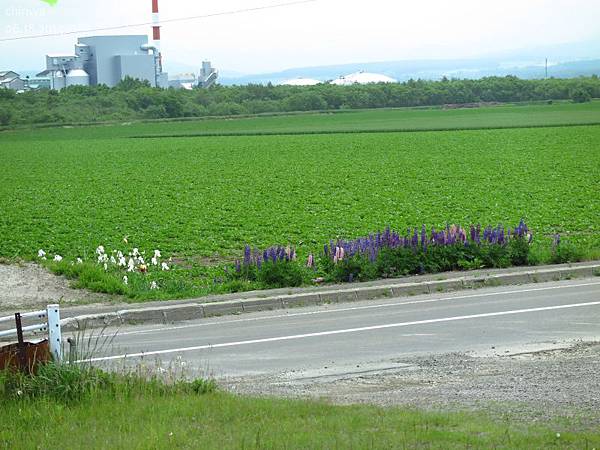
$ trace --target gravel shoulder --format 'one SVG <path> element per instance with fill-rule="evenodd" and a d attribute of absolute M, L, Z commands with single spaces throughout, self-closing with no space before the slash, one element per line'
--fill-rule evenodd
<path fill-rule="evenodd" d="M 486 353 L 455 353 L 438 355 L 406 357 L 351 367 L 325 367 L 319 370 L 289 372 L 271 377 L 259 377 L 225 380 L 222 385 L 233 392 L 256 395 L 270 395 L 297 398 L 317 398 L 339 404 L 369 403 L 387 407 L 398 406 L 440 411 L 482 411 L 498 418 L 515 417 L 524 421 L 545 423 L 566 420 L 572 425 L 587 429 L 600 427 L 600 342 L 571 341 L 547 343 L 529 348 L 506 350 L 492 348 Z"/>
<path fill-rule="evenodd" d="M 11 311 L 19 309 L 30 309 L 45 306 L 52 303 L 71 304 L 101 303 L 110 301 L 112 297 L 107 295 L 94 293 L 85 290 L 69 288 L 69 282 L 66 278 L 54 275 L 42 267 L 32 263 L 23 263 L 7 265 L 0 263 L 0 311 Z"/>

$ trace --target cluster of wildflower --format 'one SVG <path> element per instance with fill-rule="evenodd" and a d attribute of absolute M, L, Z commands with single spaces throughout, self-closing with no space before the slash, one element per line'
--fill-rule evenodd
<path fill-rule="evenodd" d="M 262 251 L 257 249 L 253 249 L 247 244 L 244 251 L 243 261 L 237 260 L 235 264 L 235 269 L 238 274 L 242 272 L 242 270 L 253 266 L 260 269 L 264 263 L 275 263 L 287 262 L 296 260 L 296 249 L 288 245 L 287 247 L 275 246 Z"/>
<path fill-rule="evenodd" d="M 129 252 L 124 253 L 120 250 L 113 250 L 109 254 L 103 245 L 99 245 L 95 251 L 96 264 L 101 265 L 106 272 L 110 269 L 115 269 L 129 273 L 139 272 L 140 273 L 147 273 L 153 266 L 156 270 L 167 271 L 171 269 L 168 262 L 161 259 L 162 255 L 159 249 L 155 249 L 152 256 L 147 263 L 144 251 L 140 252 L 139 248 L 134 248 Z M 43 260 L 47 259 L 47 254 L 42 248 L 38 252 L 38 257 Z M 153 280 L 149 288 L 154 290 L 159 288 L 158 284 Z M 122 279 L 125 285 L 129 285 L 129 278 L 126 273 Z M 59 255 L 55 255 L 52 261 L 59 262 L 64 259 Z M 83 264 L 83 259 L 79 256 L 73 264 Z"/>
<path fill-rule="evenodd" d="M 41 248 L 38 252 L 38 258 L 40 258 L 42 260 L 47 260 L 47 253 L 42 249 Z M 55 254 L 53 258 L 53 261 L 56 262 L 61 262 L 63 259 L 64 258 L 60 255 L 58 254 Z"/>
<path fill-rule="evenodd" d="M 450 246 L 459 244 L 468 245 L 478 245 L 487 244 L 504 246 L 513 238 L 526 238 L 530 244 L 533 237 L 524 221 L 522 219 L 520 224 L 513 229 L 506 229 L 501 225 L 494 228 L 490 226 L 483 228 L 479 225 L 471 225 L 468 231 L 460 226 L 452 225 L 447 225 L 446 228 L 438 231 L 432 228 L 428 234 L 425 224 L 419 229 L 408 229 L 405 236 L 388 228 L 383 231 L 353 240 L 342 240 L 332 241 L 324 246 L 324 255 L 336 264 L 346 258 L 351 258 L 356 255 L 367 256 L 373 263 L 382 249 L 409 248 L 415 251 L 419 250 L 426 251 L 431 246 Z"/>
<path fill-rule="evenodd" d="M 126 254 L 119 250 L 113 250 L 110 255 L 106 252 L 104 246 L 100 245 L 96 250 L 97 259 L 97 263 L 102 265 L 106 271 L 111 267 L 115 267 L 128 272 L 136 272 L 147 273 L 150 267 L 154 266 L 164 271 L 170 270 L 168 263 L 161 260 L 161 253 L 158 249 L 154 251 L 149 263 L 146 260 L 145 251 L 140 252 L 138 248 L 134 248 Z M 82 263 L 82 259 L 78 258 L 78 263 Z M 124 278 L 125 285 L 126 283 Z"/>

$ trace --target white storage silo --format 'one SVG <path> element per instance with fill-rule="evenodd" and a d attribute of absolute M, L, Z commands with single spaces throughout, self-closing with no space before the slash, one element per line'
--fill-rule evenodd
<path fill-rule="evenodd" d="M 89 75 L 82 69 L 72 69 L 67 73 L 66 80 L 66 87 L 73 86 L 89 86 L 90 82 Z"/>
<path fill-rule="evenodd" d="M 52 84 L 52 88 L 55 90 L 60 90 L 65 88 L 66 86 L 66 81 L 65 76 L 63 72 L 59 70 L 52 73 L 52 79 L 51 77 Z"/>

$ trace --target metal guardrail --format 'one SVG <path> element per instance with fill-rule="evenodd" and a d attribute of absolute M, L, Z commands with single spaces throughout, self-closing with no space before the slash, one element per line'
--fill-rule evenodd
<path fill-rule="evenodd" d="M 0 331 L 0 338 L 15 335 L 18 339 L 20 344 L 22 344 L 24 334 L 39 332 L 47 332 L 50 352 L 55 361 L 62 362 L 62 344 L 61 346 L 62 337 L 60 321 L 60 309 L 58 304 L 50 305 L 44 310 L 22 313 L 17 313 L 13 316 L 0 317 L 0 323 L 6 322 L 15 321 L 16 328 L 3 331 Z M 27 326 L 21 326 L 21 320 L 31 318 L 46 319 L 45 322 Z"/>

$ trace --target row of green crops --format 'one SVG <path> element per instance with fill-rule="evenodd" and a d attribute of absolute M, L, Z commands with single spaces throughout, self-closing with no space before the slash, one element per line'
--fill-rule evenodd
<path fill-rule="evenodd" d="M 28 130 L 0 132 L 0 140 L 13 141 L 36 140 L 77 140 L 121 138 L 137 136 L 144 137 L 152 136 L 237 135 L 336 133 L 437 130 L 485 129 L 519 127 L 535 127 L 600 124 L 600 100 L 584 104 L 567 103 L 502 105 L 490 107 L 454 109 L 446 109 L 439 107 L 423 109 L 411 108 L 364 110 L 349 110 L 333 112 L 244 117 L 213 118 L 143 123 L 130 122 L 92 126 L 47 127 Z"/>

